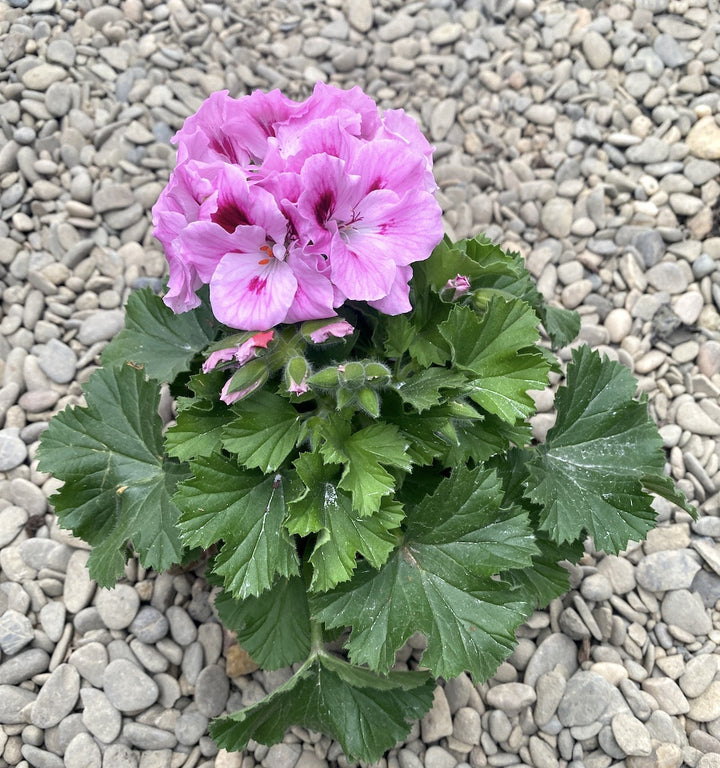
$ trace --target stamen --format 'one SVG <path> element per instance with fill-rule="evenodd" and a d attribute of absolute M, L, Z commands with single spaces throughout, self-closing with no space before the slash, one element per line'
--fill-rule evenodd
<path fill-rule="evenodd" d="M 268 256 L 272 258 L 273 256 L 272 248 L 268 245 L 263 245 L 265 246 L 261 246 L 259 250 L 264 252 L 268 254 Z"/>
<path fill-rule="evenodd" d="M 266 258 L 262 259 L 261 258 L 258 262 L 259 265 L 267 265 L 270 261 L 270 259 Z"/>

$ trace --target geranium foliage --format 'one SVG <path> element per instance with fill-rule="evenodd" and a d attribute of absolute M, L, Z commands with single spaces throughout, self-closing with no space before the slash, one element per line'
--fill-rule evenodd
<path fill-rule="evenodd" d="M 201 371 L 209 350 L 227 348 L 230 331 L 208 322 L 205 304 L 180 317 L 193 332 L 177 344 L 176 316 L 147 290 L 132 296 L 127 326 L 85 388 L 86 405 L 58 414 L 41 440 L 40 467 L 66 482 L 54 500 L 61 523 L 94 544 L 90 573 L 103 584 L 113 584 L 132 548 L 146 565 L 162 569 L 183 559 L 183 547 L 213 549 L 213 579 L 224 587 L 216 608 L 258 662 L 270 668 L 296 663 L 303 665 L 287 685 L 254 707 L 218 721 L 212 730 L 221 745 L 240 750 L 249 739 L 276 742 L 292 723 L 323 730 L 340 740 L 349 757 L 373 761 L 393 744 L 432 703 L 427 673 L 416 679 L 391 673 L 396 651 L 417 631 L 428 638 L 422 664 L 435 676 L 452 677 L 467 669 L 477 681 L 487 678 L 514 647 L 514 630 L 533 610 L 569 588 L 563 560 L 579 558 L 586 535 L 614 554 L 653 526 L 650 488 L 682 503 L 664 477 L 662 444 L 628 370 L 582 347 L 574 352 L 556 400 L 558 419 L 545 444 L 534 444 L 526 421 L 535 410 L 529 391 L 547 386 L 549 370 L 560 366 L 539 341 L 550 311 L 530 290 L 520 256 L 503 253 L 480 238 L 455 244 L 445 240 L 428 260 L 416 266 L 411 291 L 423 290 L 415 313 L 398 317 L 350 304 L 340 310 L 345 326 L 323 334 L 323 324 L 282 326 L 267 343 L 250 345 L 247 361 L 262 369 L 262 385 L 228 405 L 219 400 L 227 375 L 220 370 Z M 164 433 L 157 411 L 159 387 L 165 382 L 176 395 L 177 419 Z M 324 650 L 323 632 L 348 627 L 346 662 Z M 556 341 L 569 342 L 576 322 L 569 313 L 553 310 Z M 461 267 L 471 278 L 458 298 L 447 287 Z M 291 386 L 286 369 L 303 360 L 304 386 Z M 139 354 L 136 349 L 151 350 L 165 338 L 162 355 Z M 146 339 L 137 317 L 153 317 Z M 368 723 L 364 731 L 345 727 L 354 720 Z M 238 350 L 252 335 L 234 340 Z M 299 694 L 311 696 L 299 710 Z"/>

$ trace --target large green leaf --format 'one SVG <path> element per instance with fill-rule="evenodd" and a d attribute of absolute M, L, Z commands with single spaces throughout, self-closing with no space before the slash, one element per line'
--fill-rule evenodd
<path fill-rule="evenodd" d="M 236 631 L 237 641 L 248 653 L 256 663 L 264 669 L 273 670 L 306 660 L 310 651 L 310 620 L 306 589 L 303 580 L 296 575 L 288 579 L 282 578 L 276 580 L 271 589 L 265 591 L 258 597 L 249 597 L 243 600 L 236 599 L 228 591 L 223 591 L 215 600 L 215 607 L 222 622 L 227 628 Z"/>
<path fill-rule="evenodd" d="M 506 584 L 495 581 L 494 574 L 510 568 L 528 566 L 537 552 L 526 513 L 516 508 L 502 508 L 502 489 L 496 473 L 480 468 L 473 470 L 459 469 L 444 481 L 409 514 L 405 540 L 379 572 L 362 563 L 352 580 L 327 593 L 311 597 L 311 613 L 328 626 L 352 626 L 347 646 L 352 661 L 383 673 L 394 664 L 395 653 L 414 632 L 421 631 L 429 641 L 422 662 L 437 676 L 451 678 L 468 669 L 478 681 L 488 678 L 515 645 L 514 631 L 532 608 L 525 595 L 512 593 Z"/>
<path fill-rule="evenodd" d="M 132 292 L 126 306 L 125 328 L 105 349 L 102 356 L 103 365 L 121 365 L 127 362 L 143 366 L 148 376 L 159 381 L 173 382 L 180 373 L 189 370 L 192 359 L 209 344 L 216 334 L 217 326 L 210 311 L 204 304 L 196 309 L 177 315 L 163 303 L 162 299 L 147 288 Z"/>
<path fill-rule="evenodd" d="M 567 369 L 567 384 L 557 392 L 556 405 L 558 414 L 556 424 L 548 433 L 546 443 L 538 447 L 529 463 L 530 477 L 526 495 L 541 508 L 540 524 L 556 542 L 573 541 L 587 533 L 592 535 L 597 548 L 613 553 L 624 549 L 629 540 L 641 540 L 653 525 L 655 517 L 651 496 L 642 489 L 645 482 L 654 490 L 662 492 L 668 487 L 652 478 L 662 478 L 665 459 L 660 436 L 648 413 L 645 398 L 634 400 L 636 382 L 628 369 L 618 363 L 603 359 L 585 346 L 573 351 L 573 358 Z"/>
<path fill-rule="evenodd" d="M 370 517 L 363 517 L 353 510 L 350 496 L 337 487 L 337 466 L 324 465 L 319 454 L 303 453 L 294 464 L 306 488 L 299 498 L 290 504 L 290 515 L 286 523 L 289 532 L 303 536 L 317 534 L 309 561 L 313 568 L 311 590 L 324 591 L 351 577 L 356 565 L 356 557 L 359 553 L 375 568 L 380 568 L 386 561 L 396 542 L 395 532 L 403 520 L 402 510 L 396 505 L 384 507 Z"/>
<path fill-rule="evenodd" d="M 368 763 L 374 762 L 408 734 L 413 721 L 423 716 L 432 706 L 434 683 L 425 672 L 391 672 L 387 677 L 380 677 L 365 669 L 354 667 L 337 658 L 322 654 L 306 664 L 282 686 L 258 703 L 215 721 L 210 727 L 211 734 L 218 745 L 229 750 L 242 750 L 250 739 L 269 745 L 280 742 L 289 726 L 295 725 L 326 733 L 339 742 L 349 760 L 362 760 Z"/>
<path fill-rule="evenodd" d="M 277 470 L 287 456 L 294 449 L 302 428 L 301 416 L 291 404 L 285 399 L 266 391 L 260 391 L 236 403 L 233 410 L 236 416 L 223 431 L 223 447 L 237 456 L 240 463 L 249 468 L 258 468 L 265 473 Z"/>
<path fill-rule="evenodd" d="M 178 509 L 171 500 L 175 484 L 184 471 L 179 466 L 163 461 L 161 420 L 158 414 L 159 392 L 157 383 L 146 379 L 143 372 L 127 365 L 94 371 L 84 390 L 87 406 L 67 409 L 53 418 L 48 429 L 43 433 L 38 456 L 41 471 L 49 472 L 65 483 L 52 500 L 61 523 L 93 546 L 89 564 L 91 574 L 101 586 L 110 586 L 122 575 L 129 541 L 133 544 L 143 566 L 163 570 L 182 559 L 183 548 L 177 532 Z"/>
<path fill-rule="evenodd" d="M 383 465 L 395 467 L 407 472 L 411 467 L 411 461 L 407 453 L 407 441 L 395 426 L 387 423 L 378 423 L 351 433 L 345 423 L 329 421 L 325 424 L 326 443 L 319 449 L 327 462 L 344 464 L 344 470 L 337 487 L 352 493 L 353 508 L 363 516 L 371 515 L 379 510 L 383 497 L 391 494 L 395 486 L 395 479 Z"/>
<path fill-rule="evenodd" d="M 547 387 L 550 364 L 542 353 L 533 347 L 539 337 L 537 329 L 538 318 L 526 303 L 518 299 L 507 301 L 495 297 L 482 316 L 468 307 L 456 306 L 446 322 L 440 327 L 440 331 L 453 348 L 453 360 L 460 369 L 467 371 L 471 379 L 471 398 L 491 413 L 512 424 L 531 415 L 535 411 L 534 401 L 527 391 L 533 389 L 542 389 Z"/>
<path fill-rule="evenodd" d="M 225 587 L 233 596 L 243 599 L 252 595 L 256 596 L 272 586 L 276 575 L 287 577 L 298 574 L 298 560 L 294 542 L 288 537 L 282 524 L 287 511 L 284 496 L 284 478 L 280 475 L 266 477 L 257 471 L 241 469 L 232 458 L 216 454 L 191 461 L 192 477 L 179 485 L 174 500 L 183 512 L 179 525 L 185 545 L 208 548 L 222 539 L 224 543 L 215 563 L 215 572 L 223 577 Z"/>

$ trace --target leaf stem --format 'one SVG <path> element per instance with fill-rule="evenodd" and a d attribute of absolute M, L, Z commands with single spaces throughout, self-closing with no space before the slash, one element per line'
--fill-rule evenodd
<path fill-rule="evenodd" d="M 323 627 L 322 623 L 310 620 L 310 627 L 311 653 L 318 653 L 324 651 Z"/>

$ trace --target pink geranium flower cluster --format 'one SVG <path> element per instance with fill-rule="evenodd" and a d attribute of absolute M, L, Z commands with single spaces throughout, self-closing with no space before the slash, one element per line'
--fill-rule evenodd
<path fill-rule="evenodd" d="M 433 195 L 436 188 L 432 173 L 432 149 L 414 122 L 403 110 L 388 110 L 381 114 L 373 100 L 356 87 L 347 91 L 319 83 L 306 101 L 297 103 L 276 90 L 233 99 L 225 91 L 212 94 L 176 135 L 179 163 L 153 209 L 154 233 L 165 248 L 170 274 L 165 303 L 177 313 L 199 306 L 198 288 L 209 283 L 212 310 L 220 322 L 240 330 L 267 330 L 279 324 L 331 317 L 346 300 L 363 300 L 386 314 L 409 312 L 408 285 L 412 262 L 427 258 L 442 236 L 441 210 Z"/>

